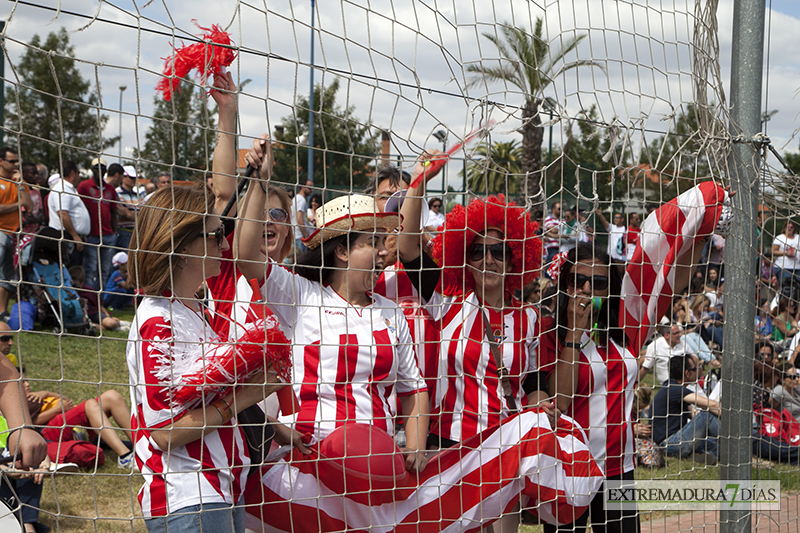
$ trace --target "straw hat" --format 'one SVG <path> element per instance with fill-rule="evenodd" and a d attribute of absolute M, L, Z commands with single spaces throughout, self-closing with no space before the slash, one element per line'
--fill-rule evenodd
<path fill-rule="evenodd" d="M 400 225 L 401 217 L 397 212 L 380 212 L 373 197 L 360 195 L 351 196 L 342 196 L 328 202 L 316 210 L 316 219 L 317 229 L 308 237 L 303 239 L 303 243 L 310 249 L 316 248 L 323 242 L 351 231 L 364 232 L 374 232 L 378 227 L 390 232 Z"/>

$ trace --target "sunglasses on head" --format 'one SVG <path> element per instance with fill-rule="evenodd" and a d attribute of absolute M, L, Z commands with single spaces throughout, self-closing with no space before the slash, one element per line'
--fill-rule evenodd
<path fill-rule="evenodd" d="M 289 215 L 287 211 L 281 208 L 272 208 L 267 211 L 268 220 L 273 222 L 282 223 L 288 221 Z"/>
<path fill-rule="evenodd" d="M 220 225 L 215 231 L 211 232 L 204 232 L 199 235 L 206 238 L 214 238 L 218 247 L 221 247 L 226 235 L 225 234 L 225 229 L 223 225 Z"/>
<path fill-rule="evenodd" d="M 11 335 L 3 335 L 1 336 L 0 337 L 0 342 L 6 342 L 4 343 L 10 342 L 13 338 L 13 336 Z"/>
<path fill-rule="evenodd" d="M 467 249 L 467 258 L 472 261 L 478 261 L 486 257 L 487 252 L 491 254 L 494 259 L 505 262 L 506 260 L 511 259 L 512 253 L 511 247 L 503 243 L 498 243 L 490 245 L 487 245 L 483 243 L 474 243 Z"/>
<path fill-rule="evenodd" d="M 594 289 L 601 290 L 605 290 L 609 285 L 609 278 L 606 276 L 588 276 L 581 274 L 576 274 L 568 276 L 568 284 L 573 287 L 583 287 L 588 281 Z"/>

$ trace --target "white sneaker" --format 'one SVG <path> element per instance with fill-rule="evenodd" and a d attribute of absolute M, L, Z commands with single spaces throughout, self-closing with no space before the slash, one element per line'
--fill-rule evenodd
<path fill-rule="evenodd" d="M 126 321 L 120 320 L 119 323 L 117 330 L 123 332 L 129 332 L 132 324 L 130 321 Z"/>
<path fill-rule="evenodd" d="M 50 473 L 76 473 L 80 471 L 79 466 L 75 463 L 51 463 L 49 469 Z"/>
<path fill-rule="evenodd" d="M 125 470 L 134 471 L 138 472 L 138 468 L 135 461 L 135 454 L 131 453 L 124 458 L 122 457 L 118 457 L 118 468 Z"/>

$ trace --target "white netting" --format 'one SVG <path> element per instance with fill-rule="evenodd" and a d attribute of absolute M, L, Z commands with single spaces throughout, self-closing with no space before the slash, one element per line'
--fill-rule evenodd
<path fill-rule="evenodd" d="M 0 302 L 27 300 L 36 329 L 0 338 L 26 372 L 31 423 L 66 450 L 71 430 L 54 430 L 73 403 L 100 397 L 72 412 L 74 426 L 102 427 L 107 464 L 92 456 L 80 471 L 45 477 L 41 502 L 22 497 L 36 488 L 17 482 L 23 518 L 61 530 L 144 531 L 143 513 L 214 517 L 187 507 L 199 502 L 223 505 L 246 503 L 248 527 L 304 530 L 517 530 L 521 505 L 547 522 L 570 522 L 585 510 L 603 475 L 650 480 L 721 479 L 716 443 L 720 421 L 712 390 L 724 362 L 745 356 L 723 350 L 724 270 L 749 273 L 746 258 L 724 258 L 724 189 L 730 182 L 736 144 L 754 144 L 761 158 L 757 243 L 735 234 L 759 260 L 757 334 L 775 341 L 782 356 L 755 364 L 754 405 L 765 408 L 798 406 L 791 375 L 796 352 L 795 260 L 800 240 L 783 225 L 797 215 L 797 183 L 767 137 L 747 138 L 731 120 L 728 84 L 731 6 L 713 0 L 657 3 L 622 1 L 424 3 L 415 1 L 289 2 L 12 2 L 4 31 L 4 142 L 14 150 L 0 154 Z M 248 453 L 237 429 L 214 428 L 260 394 L 247 387 L 231 398 L 209 383 L 201 395 L 188 384 L 251 379 L 254 367 L 224 366 L 232 350 L 244 359 L 278 338 L 277 325 L 291 344 L 281 352 L 295 367 L 285 374 L 302 406 L 292 419 L 271 395 L 265 406 L 269 422 L 249 419 L 252 429 L 278 428 L 277 443 L 297 430 L 321 441 L 346 421 L 361 421 L 411 444 L 466 445 L 433 458 L 418 480 L 380 437 L 351 433 L 369 460 L 308 466 L 297 451 L 260 457 L 267 466 L 245 486 L 237 468 Z M 213 80 L 184 79 L 168 101 L 155 90 L 172 49 L 193 44 L 214 23 L 230 34 L 236 56 L 216 96 L 208 96 Z M 688 371 L 701 364 L 706 368 L 689 401 L 705 425 L 696 442 L 676 434 L 674 405 L 669 403 L 670 356 L 687 353 Z M 196 215 L 211 207 L 223 214 L 248 165 L 244 153 L 263 132 L 271 135 L 275 166 L 267 189 L 265 168 L 235 205 L 238 229 L 223 241 L 218 218 Z M 443 170 L 404 204 L 401 236 L 381 237 L 397 220 L 373 216 L 399 188 L 437 164 L 417 164 L 431 149 L 453 152 Z M 782 493 L 793 493 L 800 446 L 756 439 L 757 476 L 779 478 Z M 512 402 L 553 400 L 590 434 L 551 433 L 545 416 L 528 411 L 511 418 Z M 604 253 L 566 259 L 561 276 L 534 267 L 583 242 L 593 243 Z M 335 227 L 322 232 L 324 258 L 303 256 L 299 239 L 314 232 L 313 220 Z M 678 524 L 677 514 L 641 509 L 641 529 L 668 530 Z M 98 203 L 94 158 L 101 158 L 119 195 Z M 30 194 L 16 193 L 13 160 L 40 165 L 20 167 Z M 252 337 L 255 319 L 269 314 L 267 340 Z M 419 274 L 412 263 L 420 252 L 439 262 Z M 770 9 L 782 34 L 794 26 L 790 16 Z M 606 253 L 629 268 L 624 282 L 606 262 Z M 645 222 L 646 214 L 680 195 L 681 214 L 667 206 Z M 179 186 L 207 182 L 214 186 L 195 197 Z M 146 476 L 131 472 L 131 440 Z M 717 515 L 694 516 L 691 528 L 716 523 Z M 591 522 L 617 527 L 613 515 L 592 515 Z M 128 291 L 137 286 L 150 297 L 137 298 L 137 312 Z M 751 433 L 736 434 L 750 458 Z M 508 391 L 497 373 L 505 364 L 511 377 Z M 218 279 L 216 256 L 231 246 Z M 400 257 L 410 274 L 388 273 Z M 131 268 L 116 275 L 124 249 Z M 502 194 L 492 208 L 475 199 Z M 662 450 L 648 435 L 672 438 Z M 630 319 L 654 337 L 632 333 Z M 351 228 L 360 232 L 350 241 L 340 235 Z M 141 431 L 130 432 L 130 409 Z M 798 500 L 787 496 L 781 502 L 793 510 Z M 745 292 L 728 297 L 754 304 Z M 163 185 L 171 192 L 144 199 Z M 609 311 L 623 293 L 624 309 Z M 434 411 L 427 436 L 425 409 Z M 496 269 L 511 270 L 500 284 Z M 298 230 L 298 211 L 309 220 Z M 335 453 L 323 444 L 312 453 Z"/>

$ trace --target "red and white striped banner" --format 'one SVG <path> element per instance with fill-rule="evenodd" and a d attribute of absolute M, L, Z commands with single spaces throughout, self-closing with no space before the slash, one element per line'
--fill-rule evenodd
<path fill-rule="evenodd" d="M 675 292 L 675 268 L 677 259 L 699 245 L 697 241 L 712 234 L 719 220 L 724 202 L 729 194 L 712 180 L 701 184 L 680 195 L 662 206 L 647 217 L 642 226 L 641 236 L 631 260 L 628 264 L 623 282 L 620 315 L 624 322 L 625 332 L 630 343 L 629 348 L 633 353 L 637 354 L 669 307 Z"/>
<path fill-rule="evenodd" d="M 535 409 L 529 409 L 433 457 L 421 475 L 410 474 L 388 487 L 365 476 L 346 475 L 328 459 L 320 460 L 318 455 L 305 456 L 296 451 L 276 463 L 262 467 L 260 475 L 250 475 L 245 494 L 248 513 L 247 528 L 267 532 L 400 531 L 433 533 L 443 531 L 478 531 L 512 509 L 522 499 L 523 508 L 536 512 L 542 520 L 552 523 L 573 521 L 584 513 L 603 480 L 602 472 L 591 457 L 584 432 L 567 417 L 563 415 L 556 432 L 552 431 L 547 416 Z"/>

